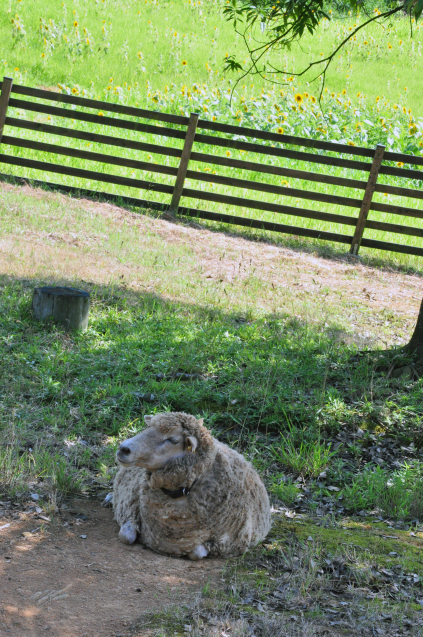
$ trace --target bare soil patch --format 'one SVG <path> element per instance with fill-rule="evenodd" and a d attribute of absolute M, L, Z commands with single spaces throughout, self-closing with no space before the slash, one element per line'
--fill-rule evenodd
<path fill-rule="evenodd" d="M 59 517 L 49 523 L 38 516 L 31 505 L 12 511 L 10 517 L 0 519 L 0 635 L 10 636 L 53 637 L 109 637 L 128 634 L 129 627 L 144 612 L 161 611 L 172 605 L 190 602 L 207 583 L 214 589 L 221 587 L 222 560 L 206 560 L 197 563 L 158 555 L 137 543 L 131 546 L 122 545 L 118 539 L 118 528 L 110 509 L 103 509 L 98 502 L 78 499 L 61 508 Z"/>

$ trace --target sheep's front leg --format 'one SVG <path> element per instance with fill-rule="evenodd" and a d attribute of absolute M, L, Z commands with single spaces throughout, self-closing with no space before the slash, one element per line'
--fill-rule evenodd
<path fill-rule="evenodd" d="M 105 498 L 101 504 L 102 507 L 112 507 L 113 505 L 113 492 L 110 492 Z"/>
<path fill-rule="evenodd" d="M 120 541 L 126 544 L 132 544 L 136 541 L 141 522 L 140 517 L 139 501 L 140 495 L 140 482 L 144 473 L 137 467 L 132 468 L 121 468 L 118 472 L 115 480 L 113 502 L 115 518 L 120 527 L 119 536 Z"/>
<path fill-rule="evenodd" d="M 208 553 L 207 549 L 202 545 L 198 545 L 194 550 L 189 553 L 188 552 L 188 557 L 190 560 L 197 561 L 202 559 L 206 557 Z"/>
<path fill-rule="evenodd" d="M 138 532 L 136 523 L 132 521 L 127 521 L 120 529 L 119 534 L 119 538 L 122 543 L 127 544 L 132 544 L 136 541 Z"/>

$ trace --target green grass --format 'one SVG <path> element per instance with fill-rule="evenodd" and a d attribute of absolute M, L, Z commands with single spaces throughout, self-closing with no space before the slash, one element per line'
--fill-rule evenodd
<path fill-rule="evenodd" d="M 271 446 L 270 450 L 275 459 L 290 470 L 297 474 L 304 476 L 318 477 L 321 472 L 327 467 L 331 459 L 336 455 L 336 451 L 331 451 L 329 446 L 317 439 L 309 441 L 306 430 L 299 430 L 292 426 L 288 418 L 287 427 L 287 434 L 280 437 L 276 444 Z"/>
<path fill-rule="evenodd" d="M 24 78 L 26 84 L 54 86 L 61 82 L 72 87 L 77 85 L 87 90 L 93 85 L 99 96 L 113 78 L 114 85 L 134 87 L 136 82 L 143 88 L 139 98 L 146 102 L 148 92 L 164 89 L 174 83 L 179 90 L 182 83 L 190 86 L 195 82 L 220 85 L 224 56 L 228 53 L 242 54 L 242 41 L 234 35 L 232 26 L 223 19 L 220 0 L 205 2 L 133 0 L 129 2 L 115 2 L 111 0 L 68 3 L 56 0 L 47 6 L 42 0 L 24 1 L 6 0 L 0 23 L 0 36 L 3 43 L 2 63 L 8 73 Z M 417 72 L 421 64 L 421 31 L 419 25 L 410 40 L 408 20 L 399 17 L 386 29 L 372 25 L 338 58 L 328 74 L 328 86 L 337 93 L 345 88 L 352 94 L 363 92 L 373 99 L 383 95 L 391 101 L 399 101 L 406 86 L 408 106 L 420 112 L 420 96 L 423 89 L 421 74 Z M 340 16 L 330 23 L 324 22 L 315 37 L 306 36 L 302 43 L 279 59 L 289 72 L 300 69 L 310 61 L 310 53 L 316 58 L 331 51 L 332 47 L 357 20 L 355 16 Z M 259 78 L 246 83 L 254 85 L 256 94 L 264 82 Z"/>
<path fill-rule="evenodd" d="M 236 237 L 175 224 L 100 204 L 84 203 L 42 191 L 2 186 L 0 190 L 0 277 L 0 500 L 26 501 L 35 492 L 44 511 L 54 516 L 60 503 L 69 496 L 98 497 L 111 490 L 115 469 L 114 453 L 120 440 L 141 430 L 144 414 L 179 409 L 202 417 L 217 436 L 246 455 L 263 477 L 275 508 L 288 507 L 292 510 L 276 514 L 269 538 L 243 559 L 230 561 L 226 569 L 227 588 L 220 594 L 206 588 L 193 606 L 141 617 L 132 634 L 151 628 L 159 635 L 182 635 L 189 624 L 198 637 L 219 629 L 245 634 L 250 625 L 260 635 L 289 634 L 291 613 L 304 612 L 297 634 L 327 620 L 328 588 L 341 585 L 352 620 L 373 628 L 387 610 L 404 635 L 403 622 L 417 621 L 421 589 L 414 577 L 422 577 L 421 554 L 422 527 L 414 519 L 420 514 L 418 494 L 421 480 L 422 381 L 388 379 L 373 356 L 350 361 L 358 346 L 353 341 L 366 331 L 390 344 L 406 341 L 405 314 L 388 314 L 364 305 L 345 285 L 352 276 L 383 282 L 384 270 L 345 262 L 337 286 L 308 295 L 292 284 L 310 267 L 314 277 L 329 262 L 311 256 L 298 272 L 298 254 Z M 40 324 L 31 315 L 32 289 L 39 284 L 67 283 L 91 291 L 89 330 L 82 334 L 68 334 L 52 323 Z M 383 444 L 386 439 L 414 449 L 410 467 L 379 470 L 365 458 L 366 448 Z M 355 513 L 375 507 L 395 522 L 395 532 L 372 516 L 354 517 Z M 360 427 L 363 436 L 334 450 L 333 440 Z M 403 583 L 393 597 L 381 569 L 390 569 Z M 284 584 L 284 607 L 274 617 L 276 588 Z M 178 372 L 201 373 L 187 383 L 173 377 Z M 402 285 L 414 285 L 417 278 L 403 274 Z M 300 517 L 291 511 L 299 504 L 304 512 Z M 251 263 L 250 252 L 254 247 L 257 264 Z M 348 445 L 349 459 L 341 454 Z"/>
<path fill-rule="evenodd" d="M 372 311 L 347 291 L 323 289 L 308 297 L 293 285 L 274 287 L 237 247 L 218 248 L 204 236 L 211 267 L 222 268 L 224 278 L 234 270 L 241 273 L 230 282 L 207 274 L 201 257 L 181 228 L 166 226 L 155 220 L 96 206 L 85 208 L 64 197 L 9 188 L 1 194 L 2 269 L 9 274 L 2 279 L 0 340 L 3 344 L 0 405 L 1 429 L 8 460 L 4 464 L 3 488 L 25 493 L 25 483 L 46 474 L 46 482 L 66 494 L 70 487 L 61 469 L 64 462 L 77 489 L 88 492 L 108 487 L 113 476 L 114 450 L 119 439 L 141 428 L 143 414 L 165 410 L 184 411 L 204 417 L 207 425 L 249 456 L 257 468 L 279 484 L 282 470 L 289 475 L 317 476 L 326 466 L 332 481 L 341 489 L 352 484 L 366 446 L 372 444 L 373 431 L 381 431 L 404 444 L 421 444 L 422 381 L 403 383 L 388 379 L 374 358 L 363 358 L 352 365 L 350 358 L 357 348 L 347 335 L 373 326 L 387 342 L 404 342 L 408 336 L 401 331 L 401 318 L 382 314 L 380 325 L 372 315 Z M 68 335 L 52 324 L 34 323 L 30 309 L 32 290 L 37 283 L 64 282 L 91 290 L 92 302 L 89 329 L 85 334 Z M 350 448 L 351 465 L 334 455 L 330 440 L 343 430 L 353 431 L 357 426 L 368 432 Z M 272 277 L 286 276 L 294 265 L 283 259 L 272 264 Z M 54 472 L 46 464 L 43 449 L 62 459 Z M 177 372 L 200 373 L 205 378 L 185 382 L 173 377 Z M 309 499 L 335 496 L 314 486 Z M 12 440 L 17 475 L 7 445 Z M 38 457 L 36 473 L 32 473 L 33 457 Z"/>
<path fill-rule="evenodd" d="M 19 21 L 14 3 L 0 19 L 0 31 L 4 44 L 4 67 L 18 82 L 33 86 L 56 87 L 59 83 L 64 91 L 111 101 L 186 114 L 194 110 L 200 111 L 204 117 L 319 139 L 332 139 L 373 147 L 380 141 L 390 149 L 421 154 L 423 128 L 419 108 L 420 74 L 415 72 L 421 58 L 420 29 L 416 29 L 414 41 L 408 38 L 406 20 L 398 19 L 387 32 L 373 27 L 344 51 L 328 77 L 329 92 L 324 93 L 323 112 L 312 102 L 318 86 L 290 82 L 283 89 L 254 80 L 240 85 L 229 104 L 234 78 L 221 78 L 222 58 L 234 43 L 231 26 L 222 19 L 219 4 L 153 2 L 118 5 L 109 1 L 76 5 L 72 10 L 59 2 L 49 5 L 49 11 L 38 1 L 26 4 L 17 2 Z M 219 174 L 259 181 L 284 188 L 279 195 L 266 195 L 242 188 L 231 188 L 231 195 L 356 217 L 358 209 L 301 200 L 289 187 L 361 199 L 363 191 L 220 168 Z M 288 214 L 269 213 L 205 202 L 195 198 L 183 198 L 182 205 L 303 227 L 352 235 L 351 225 L 311 220 Z M 309 59 L 309 53 L 328 49 L 356 19 L 347 17 L 324 23 L 314 39 L 305 39 L 303 48 L 296 47 L 285 62 L 288 71 Z M 25 118 L 47 123 L 174 147 L 182 143 L 159 135 L 135 134 L 107 127 L 25 112 Z M 1 164 L 2 172 L 119 194 L 140 196 L 139 190 Z M 46 153 L 41 158 L 46 161 L 173 185 L 174 178 L 143 171 L 117 167 Z M 83 150 L 91 150 L 176 167 L 177 159 L 106 146 L 76 141 L 72 145 Z M 269 158 L 271 164 L 364 180 L 367 174 L 354 170 L 315 165 L 306 162 Z M 394 264 L 421 269 L 421 258 L 362 248 L 362 252 Z M 422 229 L 422 220 L 372 211 L 369 219 Z M 421 238 L 366 229 L 365 237 L 421 246 Z M 66 138 L 6 128 L 5 133 L 65 146 Z M 376 193 L 373 201 L 419 208 L 419 203 L 411 199 Z M 187 179 L 187 187 L 227 194 L 227 187 Z M 380 182 L 419 189 L 422 182 L 384 176 Z M 4 144 L 4 152 L 33 159 L 41 159 L 39 152 L 18 149 Z M 258 154 L 230 151 L 234 157 L 263 163 L 264 157 Z M 141 192 L 141 196 L 168 205 L 170 196 Z M 205 174 L 216 167 L 192 161 L 191 168 Z M 210 154 L 226 154 L 215 147 L 203 146 L 197 149 Z M 296 91 L 304 101 L 299 107 L 293 100 Z M 21 117 L 24 112 L 11 108 L 9 115 Z M 395 64 L 399 77 L 393 82 L 392 68 Z M 347 246 L 340 244 L 334 248 L 343 253 Z M 16 23 L 21 25 L 23 35 L 18 35 Z M 269 235 L 261 231 L 252 231 L 257 236 Z M 348 78 L 341 80 L 343 71 L 348 71 Z M 369 72 L 377 65 L 378 73 Z M 143 61 L 137 56 L 142 49 Z M 105 41 L 110 45 L 105 53 Z"/>

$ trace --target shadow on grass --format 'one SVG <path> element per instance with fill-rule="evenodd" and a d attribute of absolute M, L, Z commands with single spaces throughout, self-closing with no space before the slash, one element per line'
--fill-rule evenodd
<path fill-rule="evenodd" d="M 33 432 L 52 430 L 84 435 L 91 431 L 115 436 L 127 426 L 140 427 L 143 414 L 163 410 L 184 411 L 205 417 L 207 425 L 222 433 L 230 431 L 234 435 L 285 431 L 290 424 L 307 431 L 311 439 L 323 433 L 334 436 L 341 427 L 387 427 L 398 422 L 399 427 L 418 418 L 418 386 L 407 388 L 403 396 L 397 387 L 398 403 L 393 401 L 391 382 L 377 375 L 375 357 L 364 357 L 350 365 L 349 360 L 357 348 L 345 337 L 341 326 L 310 324 L 286 313 L 272 314 L 258 318 L 167 300 L 153 293 L 128 291 L 123 287 L 103 287 L 84 282 L 24 280 L 2 277 L 0 293 L 1 314 L 0 333 L 3 354 L 1 363 L 3 423 L 25 424 Z M 41 283 L 48 284 L 58 283 L 83 288 L 91 292 L 92 303 L 88 331 L 82 334 L 67 334 L 62 328 L 51 323 L 41 324 L 32 319 L 31 308 L 32 289 Z"/>

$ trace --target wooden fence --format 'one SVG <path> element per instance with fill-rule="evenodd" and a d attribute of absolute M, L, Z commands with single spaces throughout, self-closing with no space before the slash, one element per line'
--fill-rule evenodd
<path fill-rule="evenodd" d="M 423 199 L 423 190 L 376 183 L 380 174 L 423 182 L 422 170 L 392 166 L 392 162 L 402 162 L 408 165 L 423 166 L 423 157 L 385 151 L 382 145 L 372 149 L 257 130 L 200 119 L 197 114 L 191 114 L 190 118 L 16 85 L 6 76 L 0 84 L 0 143 L 15 147 L 168 175 L 175 177 L 174 186 L 56 164 L 0 153 L 1 163 L 155 192 L 169 194 L 170 204 L 166 207 L 172 212 L 202 219 L 349 244 L 351 253 L 357 254 L 361 246 L 423 256 L 423 248 L 362 237 L 366 228 L 423 238 L 423 228 L 419 228 L 368 219 L 369 211 L 375 211 L 423 220 L 423 210 L 372 201 L 373 193 L 378 192 L 414 199 Z M 355 230 L 352 236 L 179 206 L 181 197 L 191 198 L 251 209 L 352 226 Z M 178 168 L 6 135 L 2 132 L 7 129 L 20 129 L 140 151 L 150 152 L 181 159 Z M 361 190 L 365 194 L 359 199 L 281 186 L 188 169 L 190 160 L 220 166 Z M 8 116 L 8 107 L 130 131 L 146 133 L 183 140 L 183 149 L 174 148 L 22 119 Z M 183 187 L 186 178 L 208 183 L 309 200 L 359 209 L 358 217 L 323 212 L 292 206 Z M 196 147 L 203 144 L 228 149 L 237 149 L 275 158 L 283 158 L 328 166 L 351 168 L 365 173 L 364 180 L 346 178 L 197 152 Z M 125 196 L 102 193 L 69 186 L 31 180 L 35 184 L 58 188 L 67 192 L 94 196 L 103 195 L 110 200 L 119 200 L 139 207 L 164 208 L 163 204 Z M 78 111 L 76 106 L 173 125 L 169 127 Z M 23 96 L 72 106 L 67 108 L 12 97 Z M 202 134 L 199 130 L 225 134 L 230 137 Z M 318 152 L 297 151 L 291 147 L 304 147 Z M 360 157 L 359 161 L 344 156 Z"/>

